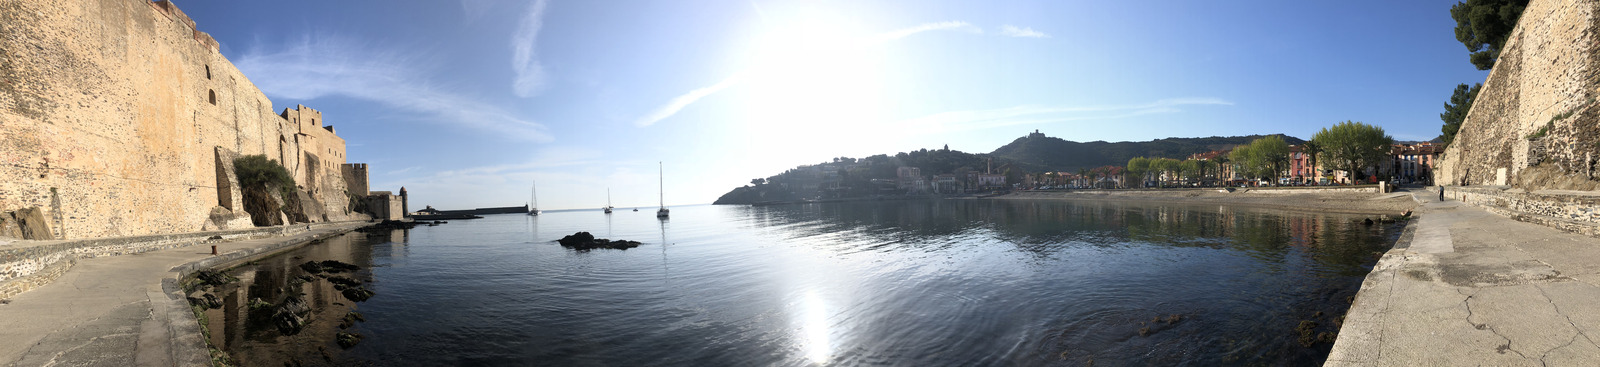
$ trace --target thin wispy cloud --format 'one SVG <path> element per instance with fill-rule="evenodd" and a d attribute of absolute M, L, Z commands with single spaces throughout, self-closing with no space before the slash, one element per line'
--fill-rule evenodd
<path fill-rule="evenodd" d="M 552 141 L 545 126 L 513 115 L 498 107 L 483 103 L 474 98 L 436 87 L 423 77 L 423 71 L 414 69 L 416 61 L 404 55 L 412 54 L 383 49 L 337 37 L 308 37 L 274 48 L 258 45 L 235 60 L 235 64 L 257 87 L 270 96 L 301 100 L 307 100 L 330 96 L 341 96 L 371 101 L 424 118 L 417 119 L 452 128 L 465 127 L 519 140 Z"/>
<path fill-rule="evenodd" d="M 470 24 L 479 20 L 489 13 L 495 4 L 495 0 L 459 0 L 464 17 L 464 21 Z"/>
<path fill-rule="evenodd" d="M 1024 27 L 1020 28 L 1012 25 L 1003 25 L 1000 29 L 1000 34 L 1006 36 L 1012 37 L 1035 38 L 1049 38 L 1047 34 L 1034 30 L 1029 27 Z"/>
<path fill-rule="evenodd" d="M 659 107 L 643 117 L 635 121 L 635 126 L 644 127 L 652 125 L 675 114 L 685 107 L 701 99 L 738 83 L 743 80 L 744 73 L 738 73 L 713 85 L 692 90 L 675 98 L 666 104 Z"/>
<path fill-rule="evenodd" d="M 539 0 L 530 5 L 522 17 L 517 29 L 511 38 L 511 45 L 513 52 L 511 63 L 515 76 L 513 83 L 513 89 L 516 95 L 526 98 L 536 95 L 541 91 L 546 83 L 546 75 L 536 53 L 537 37 L 542 27 L 547 1 Z"/>
<path fill-rule="evenodd" d="M 1113 120 L 1152 114 L 1182 112 L 1182 106 L 1228 106 L 1234 103 L 1214 98 L 1180 98 L 1161 100 L 1144 104 L 1081 106 L 1047 106 L 1027 105 L 996 109 L 953 111 L 945 112 L 899 121 L 894 124 L 900 128 L 927 133 L 939 133 L 980 130 L 1011 126 L 1072 121 L 1098 120 Z"/>

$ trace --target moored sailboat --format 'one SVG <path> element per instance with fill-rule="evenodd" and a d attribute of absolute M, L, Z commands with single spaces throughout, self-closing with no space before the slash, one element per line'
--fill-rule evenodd
<path fill-rule="evenodd" d="M 537 200 L 536 181 L 532 188 L 532 204 L 529 208 L 527 215 L 532 216 L 537 216 L 541 213 L 537 208 Z"/>
<path fill-rule="evenodd" d="M 669 209 L 665 208 L 664 203 L 664 169 L 661 165 L 661 162 L 658 162 L 659 176 L 660 180 L 658 189 L 658 193 L 660 196 L 660 207 L 657 212 L 656 216 L 659 218 L 669 218 Z"/>

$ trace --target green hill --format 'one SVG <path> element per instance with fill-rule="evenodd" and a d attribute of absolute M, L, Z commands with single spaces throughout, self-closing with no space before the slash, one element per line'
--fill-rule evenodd
<path fill-rule="evenodd" d="M 1133 157 L 1160 157 L 1184 160 L 1193 154 L 1226 149 L 1245 144 L 1268 135 L 1256 135 L 1231 137 L 1171 138 L 1140 142 L 1113 142 L 1097 141 L 1082 143 L 1034 134 L 1016 140 L 991 152 L 989 156 L 1014 162 L 1029 171 L 1055 171 L 1072 172 L 1082 168 L 1091 168 L 1110 165 L 1123 167 Z M 1280 134 L 1273 134 L 1281 137 L 1291 145 L 1303 144 L 1304 140 Z"/>
<path fill-rule="evenodd" d="M 900 195 L 906 191 L 896 189 L 898 168 L 915 167 L 921 177 L 952 173 L 965 180 L 967 172 L 983 172 L 991 163 L 998 171 L 1009 163 L 1011 174 L 1018 175 L 1025 172 L 1074 172 L 1081 168 L 1108 166 L 1124 167 L 1132 157 L 1156 157 L 1184 159 L 1196 153 L 1230 149 L 1268 135 L 1257 135 L 1233 137 L 1171 138 L 1140 142 L 1075 142 L 1047 136 L 1034 132 L 986 154 L 975 154 L 946 149 L 924 149 L 891 155 L 881 154 L 858 159 L 846 157 L 835 158 L 830 162 L 801 166 L 766 178 L 752 180 L 752 185 L 735 188 L 718 199 L 714 204 L 747 204 L 815 199 L 862 197 L 881 195 Z M 1291 145 L 1304 144 L 1303 140 L 1276 133 Z"/>

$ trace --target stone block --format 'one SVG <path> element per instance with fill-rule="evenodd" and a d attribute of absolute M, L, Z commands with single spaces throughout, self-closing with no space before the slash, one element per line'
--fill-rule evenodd
<path fill-rule="evenodd" d="M 235 170 L 233 162 L 239 158 L 239 154 L 217 145 L 214 150 L 216 169 L 216 180 L 218 199 L 217 205 L 231 212 L 243 212 L 243 194 Z"/>
<path fill-rule="evenodd" d="M 12 214 L 17 223 L 23 239 L 34 240 L 52 240 L 56 238 L 50 228 L 48 220 L 41 208 L 35 207 L 18 210 Z"/>
<path fill-rule="evenodd" d="M 210 230 L 222 230 L 245 229 L 254 227 L 251 215 L 245 211 L 234 212 L 220 206 L 212 208 L 207 220 Z"/>

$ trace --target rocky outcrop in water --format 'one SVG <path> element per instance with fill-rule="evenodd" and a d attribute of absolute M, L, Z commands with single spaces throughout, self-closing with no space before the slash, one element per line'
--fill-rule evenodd
<path fill-rule="evenodd" d="M 359 270 L 360 266 L 341 262 L 334 260 L 326 260 L 321 262 L 313 261 L 308 261 L 300 265 L 302 269 L 311 274 L 330 273 L 339 273 Z"/>
<path fill-rule="evenodd" d="M 638 247 L 641 243 L 637 241 L 598 239 L 588 232 L 578 232 L 573 235 L 565 236 L 557 241 L 561 246 L 578 250 L 585 251 L 595 249 L 615 249 L 624 250 L 630 248 Z"/>
<path fill-rule="evenodd" d="M 361 341 L 363 337 L 360 333 L 338 332 L 336 336 L 337 343 L 344 349 L 348 349 L 353 347 Z"/>
<path fill-rule="evenodd" d="M 291 295 L 286 297 L 274 310 L 272 317 L 273 323 L 283 335 L 294 335 L 299 333 L 304 328 L 306 321 L 306 317 L 311 311 L 310 306 L 306 304 L 302 298 L 296 295 Z"/>
<path fill-rule="evenodd" d="M 388 233 L 388 231 L 398 229 L 410 229 L 420 225 L 435 225 L 442 222 L 436 221 L 432 222 L 424 221 L 407 221 L 386 220 L 364 227 L 356 230 L 366 233 Z"/>

